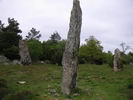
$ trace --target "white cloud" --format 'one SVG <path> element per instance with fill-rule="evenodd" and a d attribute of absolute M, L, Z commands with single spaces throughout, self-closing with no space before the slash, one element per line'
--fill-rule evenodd
<path fill-rule="evenodd" d="M 118 47 L 119 47 L 120 42 L 125 42 L 130 45 L 133 46 L 133 39 L 132 41 L 133 33 L 132 27 L 133 25 L 133 1 L 131 0 L 80 0 L 83 13 L 83 24 L 81 37 L 81 41 L 83 41 L 91 35 L 93 35 L 100 40 L 105 48 L 106 52 L 108 50 L 113 50 Z M 57 31 L 60 33 L 63 38 L 66 38 L 69 26 L 70 10 L 71 12 L 72 4 L 72 0 L 1 0 L 0 3 L 0 10 L 1 14 L 0 15 L 0 19 L 5 22 L 6 22 L 8 17 L 12 17 L 16 19 L 17 19 L 20 24 L 20 26 L 23 31 L 23 36 L 25 36 L 32 26 L 33 27 L 34 27 L 41 31 L 42 35 L 42 40 L 45 40 L 49 38 L 52 33 L 52 32 Z"/>

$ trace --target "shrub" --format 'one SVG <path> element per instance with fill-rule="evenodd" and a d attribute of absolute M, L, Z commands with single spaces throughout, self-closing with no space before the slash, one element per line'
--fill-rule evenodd
<path fill-rule="evenodd" d="M 79 52 L 79 59 L 80 57 L 79 62 L 82 63 L 86 63 L 84 62 L 92 64 L 96 64 L 100 65 L 103 64 L 104 61 L 103 56 L 103 47 L 101 46 L 101 42 L 97 40 L 94 36 L 90 36 L 89 39 L 84 40 L 87 42 L 85 44 L 80 47 Z"/>
<path fill-rule="evenodd" d="M 28 46 L 30 54 L 32 61 L 39 61 L 42 55 L 43 51 L 42 45 L 40 41 L 36 40 L 29 40 L 28 42 Z"/>
<path fill-rule="evenodd" d="M 4 51 L 4 55 L 9 59 L 12 60 L 21 58 L 19 56 L 19 48 L 17 46 L 13 46 L 9 48 L 2 50 Z"/>

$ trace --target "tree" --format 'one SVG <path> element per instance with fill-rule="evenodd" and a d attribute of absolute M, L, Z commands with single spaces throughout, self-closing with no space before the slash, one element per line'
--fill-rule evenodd
<path fill-rule="evenodd" d="M 1 33 L 4 26 L 4 23 L 3 25 L 1 19 L 0 22 L 0 31 Z"/>
<path fill-rule="evenodd" d="M 49 41 L 44 41 L 43 44 L 43 55 L 42 59 L 45 60 L 49 60 L 52 64 L 56 64 L 61 65 L 62 58 L 65 47 L 65 46 L 66 41 L 64 40 L 58 41 L 60 42 L 55 42 L 51 40 L 47 40 Z"/>
<path fill-rule="evenodd" d="M 28 46 L 30 54 L 32 61 L 39 61 L 40 60 L 43 53 L 43 50 L 41 42 L 37 40 L 33 39 L 28 41 Z"/>
<path fill-rule="evenodd" d="M 125 64 L 133 64 L 133 53 L 131 52 L 127 53 L 129 54 L 123 54 L 122 57 L 122 63 Z"/>
<path fill-rule="evenodd" d="M 59 41 L 56 46 L 56 49 L 53 56 L 52 55 L 53 61 L 55 61 L 58 65 L 62 65 L 62 59 L 65 48 L 66 41 L 64 40 L 60 41 Z"/>
<path fill-rule="evenodd" d="M 44 41 L 43 44 L 43 54 L 42 59 L 48 61 L 46 60 L 50 61 L 50 63 L 54 64 L 63 65 L 61 63 L 63 54 L 65 47 L 66 40 L 61 40 L 61 37 L 58 32 L 54 32 L 56 33 L 53 33 L 48 41 Z"/>
<path fill-rule="evenodd" d="M 30 33 L 29 31 L 27 37 L 26 35 L 26 40 L 34 40 L 32 39 L 36 40 L 39 40 L 41 36 L 40 31 L 38 31 L 34 28 L 33 27 L 30 31 Z"/>
<path fill-rule="evenodd" d="M 52 41 L 60 41 L 61 39 L 61 37 L 58 32 L 54 32 L 51 36 L 52 37 L 50 37 Z"/>
<path fill-rule="evenodd" d="M 4 51 L 4 55 L 8 58 L 12 60 L 15 59 L 19 59 L 20 58 L 19 55 L 19 50 L 17 46 L 10 46 L 12 47 L 2 50 Z"/>
<path fill-rule="evenodd" d="M 128 55 L 128 64 L 133 64 L 133 52 L 129 52 Z"/>
<path fill-rule="evenodd" d="M 113 55 L 111 51 L 106 52 L 108 53 L 104 52 L 103 51 L 104 59 L 103 57 L 104 64 L 107 64 L 111 67 L 113 67 Z"/>
<path fill-rule="evenodd" d="M 102 64 L 103 62 L 103 47 L 101 45 L 100 41 L 97 40 L 94 36 L 90 36 L 89 39 L 84 40 L 86 41 L 86 44 L 82 45 L 80 48 L 79 57 L 81 62 L 82 59 L 82 62 L 86 63 L 97 64 Z"/>
<path fill-rule="evenodd" d="M 8 18 L 8 25 L 4 28 L 3 29 L 4 32 L 10 32 L 18 34 L 18 33 L 22 33 L 22 32 L 19 28 L 19 23 L 17 22 L 18 21 L 13 18 Z"/>
<path fill-rule="evenodd" d="M 12 18 L 8 18 L 8 24 L 7 26 L 3 26 L 5 25 L 1 23 L 3 22 L 0 22 L 0 31 L 1 29 L 0 34 L 0 54 L 7 56 L 8 58 L 12 60 L 14 59 L 18 59 L 19 54 L 18 53 L 18 44 L 20 39 L 22 39 L 21 35 L 19 33 L 23 32 L 19 29 L 19 24 L 14 18 L 10 19 Z M 14 56 L 14 57 L 12 56 L 13 54 Z"/>
<path fill-rule="evenodd" d="M 129 47 L 131 46 L 125 45 L 127 44 L 123 42 L 123 43 L 120 44 L 120 45 L 122 48 L 123 53 L 125 54 L 126 51 L 132 48 Z"/>

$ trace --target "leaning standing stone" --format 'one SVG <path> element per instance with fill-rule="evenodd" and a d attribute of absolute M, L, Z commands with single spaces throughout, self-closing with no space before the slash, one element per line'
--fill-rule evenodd
<path fill-rule="evenodd" d="M 67 40 L 64 53 L 62 62 L 63 68 L 62 86 L 62 90 L 63 94 L 69 95 L 73 90 L 76 86 L 77 69 L 78 65 L 78 57 L 80 41 L 80 36 L 82 21 L 82 12 L 80 7 L 80 3 L 79 0 L 74 0 L 73 3 L 73 8 L 71 12 L 71 16 L 70 20 L 69 29 Z"/>
<path fill-rule="evenodd" d="M 19 52 L 20 56 L 20 61 L 22 65 L 30 65 L 31 63 L 31 58 L 28 50 L 27 41 L 25 40 L 19 40 L 19 50 L 20 48 Z"/>
<path fill-rule="evenodd" d="M 122 64 L 121 57 L 121 53 L 119 49 L 116 49 L 114 53 L 114 57 L 113 66 L 113 70 L 116 71 L 120 71 L 123 66 Z"/>

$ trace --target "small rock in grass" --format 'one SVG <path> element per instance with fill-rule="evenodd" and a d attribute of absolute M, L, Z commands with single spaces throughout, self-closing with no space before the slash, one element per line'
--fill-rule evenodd
<path fill-rule="evenodd" d="M 45 94 L 42 96 L 47 97 L 47 95 Z"/>
<path fill-rule="evenodd" d="M 23 84 L 21 85 L 26 84 L 26 81 L 19 81 L 16 83 L 21 84 Z"/>
<path fill-rule="evenodd" d="M 21 62 L 17 60 L 13 60 L 12 64 L 15 65 L 21 65 Z"/>
<path fill-rule="evenodd" d="M 90 89 L 85 89 L 85 93 L 86 91 L 87 95 L 90 95 L 91 94 L 90 90 L 91 91 Z"/>
<path fill-rule="evenodd" d="M 59 93 L 56 93 L 53 95 L 59 97 L 60 96 Z"/>
<path fill-rule="evenodd" d="M 66 98 L 68 99 L 64 99 L 67 100 L 72 100 L 70 99 Z"/>
<path fill-rule="evenodd" d="M 80 94 L 78 93 L 74 93 L 73 96 L 80 96 Z"/>
<path fill-rule="evenodd" d="M 55 91 L 57 90 L 53 89 L 48 90 L 51 92 L 49 93 L 53 93 L 52 94 L 57 92 Z"/>
<path fill-rule="evenodd" d="M 51 88 L 51 85 L 48 85 L 48 88 Z"/>
<path fill-rule="evenodd" d="M 44 64 L 44 61 L 39 62 L 42 64 Z"/>
<path fill-rule="evenodd" d="M 5 62 L 4 65 L 7 66 L 10 64 L 7 62 Z"/>

